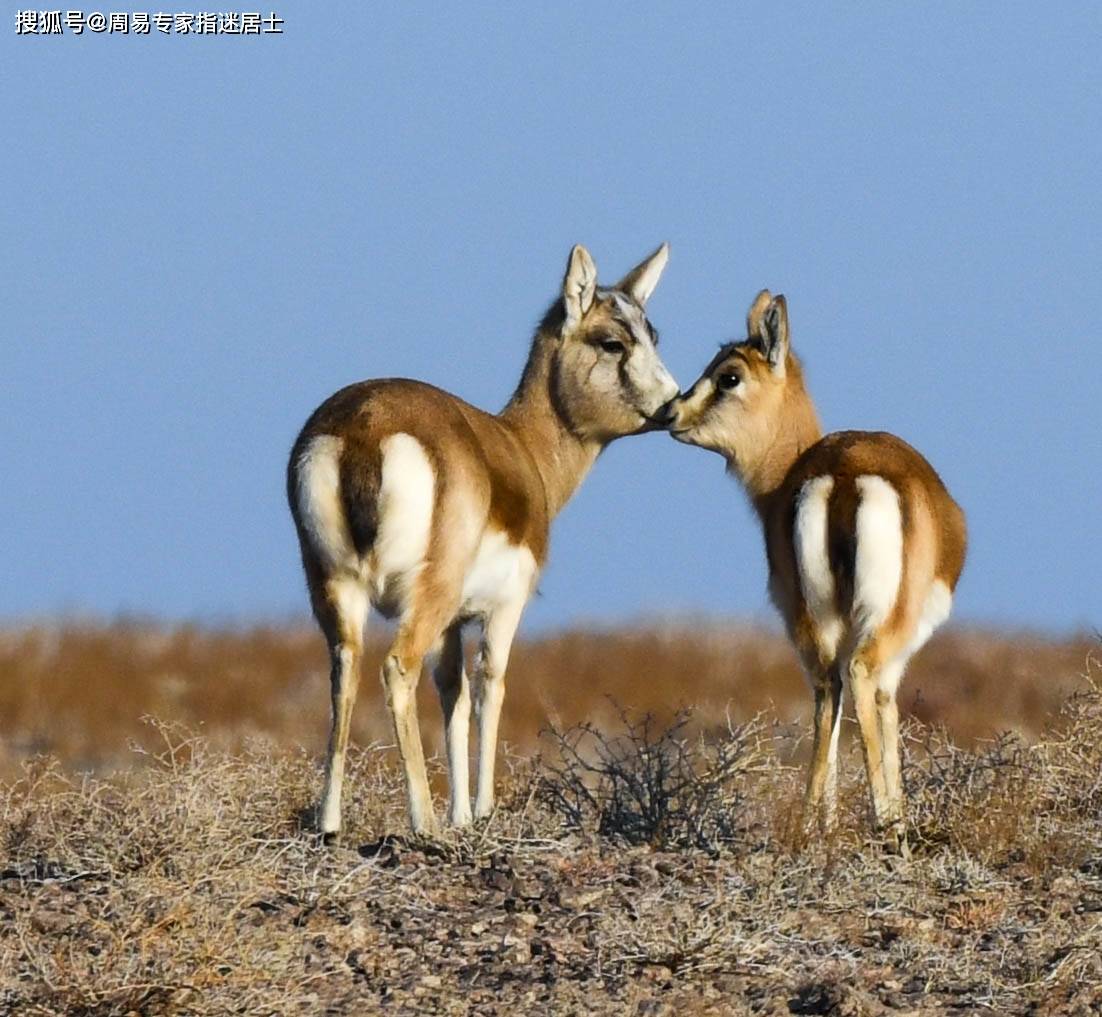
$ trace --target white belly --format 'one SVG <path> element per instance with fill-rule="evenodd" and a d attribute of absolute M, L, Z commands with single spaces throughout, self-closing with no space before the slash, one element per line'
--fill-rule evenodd
<path fill-rule="evenodd" d="M 532 591 L 537 575 L 536 562 L 527 547 L 512 545 L 501 531 L 487 530 L 481 540 L 473 562 L 467 573 L 462 590 L 461 614 L 470 616 L 490 614 L 505 605 L 525 602 Z"/>

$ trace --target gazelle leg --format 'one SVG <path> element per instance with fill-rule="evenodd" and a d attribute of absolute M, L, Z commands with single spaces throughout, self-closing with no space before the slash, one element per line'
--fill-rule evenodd
<path fill-rule="evenodd" d="M 324 789 L 319 812 L 319 831 L 328 837 L 337 834 L 341 826 L 341 799 L 347 746 L 353 709 L 359 684 L 362 649 L 362 634 L 367 612 L 367 594 L 356 580 L 349 578 L 332 579 L 326 586 L 324 600 L 316 606 L 316 612 L 328 640 L 331 664 L 331 691 L 332 719 L 328 746 Z"/>
<path fill-rule="evenodd" d="M 464 826 L 470 823 L 472 814 L 470 801 L 468 740 L 471 703 L 468 678 L 465 672 L 462 639 L 462 626 L 455 622 L 445 633 L 442 651 L 434 673 L 434 680 L 440 698 L 444 721 L 450 782 L 450 802 L 448 820 L 451 825 Z"/>
<path fill-rule="evenodd" d="M 482 819 L 492 812 L 494 801 L 494 774 L 498 727 L 504 695 L 504 676 L 512 643 L 526 601 L 519 600 L 502 607 L 486 619 L 479 655 L 475 705 L 479 728 L 478 765 L 475 816 Z"/>
<path fill-rule="evenodd" d="M 825 832 L 834 827 L 836 812 L 837 784 L 837 748 L 842 709 L 842 680 L 836 668 L 831 668 L 829 672 L 816 678 L 815 694 L 814 740 L 805 803 L 805 827 L 809 827 L 817 813 L 821 830 Z"/>
<path fill-rule="evenodd" d="M 803 804 L 803 817 L 804 829 L 808 829 L 817 817 L 824 828 L 829 825 L 828 814 L 833 812 L 831 771 L 833 767 L 832 748 L 834 741 L 834 732 L 839 723 L 842 703 L 842 683 L 836 671 L 828 673 L 816 673 L 814 679 L 815 711 L 811 760 L 808 770 L 808 785 Z"/>
<path fill-rule="evenodd" d="M 898 728 L 899 724 L 896 691 L 905 664 L 893 661 L 881 669 L 875 700 L 877 708 L 882 742 L 882 759 L 886 793 L 885 810 L 882 820 L 895 847 L 906 852 L 904 804 L 900 770 L 900 754 Z"/>
<path fill-rule="evenodd" d="M 823 802 L 822 825 L 824 830 L 833 829 L 836 824 L 837 808 L 838 747 L 842 715 L 843 684 L 840 675 L 836 674 L 832 681 L 832 693 L 834 700 L 834 707 Z"/>
<path fill-rule="evenodd" d="M 416 708 L 416 690 L 423 662 L 423 655 L 401 655 L 392 648 L 385 659 L 382 669 L 382 680 L 406 779 L 410 825 L 415 833 L 433 833 L 435 825 Z"/>
<path fill-rule="evenodd" d="M 869 783 L 874 825 L 879 832 L 883 827 L 888 809 L 888 798 L 883 763 L 883 754 L 876 697 L 878 689 L 877 675 L 871 671 L 862 653 L 858 650 L 849 664 L 850 684 L 860 731 L 865 762 Z"/>
<path fill-rule="evenodd" d="M 417 710 L 416 693 L 425 655 L 436 643 L 444 628 L 451 613 L 438 606 L 436 610 L 414 611 L 401 623 L 396 637 L 387 654 L 382 667 L 382 681 L 406 778 L 410 824 L 415 833 L 434 834 L 436 826 L 425 764 Z"/>

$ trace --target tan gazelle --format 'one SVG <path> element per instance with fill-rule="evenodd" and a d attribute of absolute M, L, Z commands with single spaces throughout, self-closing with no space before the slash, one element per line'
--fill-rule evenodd
<path fill-rule="evenodd" d="M 657 336 L 643 310 L 669 258 L 665 243 L 612 288 L 599 287 L 593 259 L 581 245 L 572 250 L 561 293 L 536 331 L 519 385 L 503 411 L 493 416 L 432 385 L 401 379 L 367 381 L 339 390 L 313 413 L 293 446 L 288 467 L 288 493 L 314 613 L 327 640 L 331 658 L 332 724 L 319 825 L 324 834 L 339 831 L 345 753 L 360 670 L 363 631 L 369 605 L 398 623 L 381 675 L 407 780 L 410 823 L 415 831 L 431 831 L 434 821 L 415 704 L 415 691 L 426 654 L 439 652 L 433 675 L 443 708 L 451 786 L 449 820 L 457 826 L 471 822 L 467 739 L 472 693 L 464 667 L 462 631 L 466 622 L 479 622 L 481 634 L 472 686 L 479 731 L 475 817 L 492 811 L 494 763 L 507 657 L 523 610 L 546 558 L 550 524 L 581 482 L 603 448 L 616 438 L 655 428 L 657 416 L 679 389 L 656 352 Z"/>
<path fill-rule="evenodd" d="M 851 689 L 863 745 L 875 824 L 892 846 L 905 849 L 903 795 L 900 776 L 896 692 L 908 660 L 947 617 L 966 554 L 965 517 L 930 464 L 905 441 L 884 432 L 843 431 L 823 436 L 798 360 L 790 349 L 786 298 L 761 291 L 748 313 L 747 340 L 724 346 L 690 390 L 671 404 L 666 414 L 673 438 L 720 453 L 746 490 L 763 525 L 769 569 L 769 588 L 814 689 L 815 728 L 806 802 L 809 821 L 817 811 L 824 829 L 833 823 L 836 794 L 836 756 L 844 679 Z"/>

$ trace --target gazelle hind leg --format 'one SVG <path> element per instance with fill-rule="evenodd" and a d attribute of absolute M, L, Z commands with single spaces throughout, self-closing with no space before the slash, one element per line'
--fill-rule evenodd
<path fill-rule="evenodd" d="M 883 762 L 883 752 L 878 705 L 876 699 L 878 690 L 877 675 L 869 663 L 871 655 L 866 648 L 854 653 L 848 665 L 849 682 L 860 733 L 864 758 L 869 785 L 873 824 L 878 831 L 883 827 L 888 810 L 888 795 Z"/>
<path fill-rule="evenodd" d="M 415 611 L 400 624 L 396 637 L 388 651 L 383 664 L 381 678 L 406 779 L 410 823 L 414 833 L 431 834 L 435 832 L 436 824 L 428 782 L 416 703 L 416 691 L 426 654 L 436 644 L 454 612 L 443 610 L 438 603 L 433 610 Z"/>
<path fill-rule="evenodd" d="M 398 748 L 406 778 L 408 807 L 411 826 L 415 833 L 433 833 L 435 824 L 416 709 L 416 690 L 423 662 L 423 654 L 403 654 L 392 646 L 385 659 L 381 676 Z"/>
<path fill-rule="evenodd" d="M 437 645 L 447 629 L 454 623 L 459 603 L 460 580 L 455 571 L 426 565 L 417 576 L 395 638 L 386 655 L 382 669 L 382 681 L 406 778 L 410 824 L 415 833 L 435 833 L 436 825 L 428 783 L 416 704 L 416 691 L 426 654 Z"/>
<path fill-rule="evenodd" d="M 339 832 L 341 825 L 341 800 L 347 747 L 353 709 L 359 684 L 363 634 L 368 606 L 366 590 L 360 581 L 349 576 L 329 580 L 325 585 L 321 602 L 314 606 L 329 645 L 332 717 L 328 746 L 324 788 L 319 811 L 319 831 L 330 838 Z"/>
<path fill-rule="evenodd" d="M 836 673 L 832 679 L 832 695 L 834 703 L 823 803 L 822 826 L 826 831 L 836 826 L 838 773 L 838 748 L 843 706 L 843 683 L 840 675 Z"/>
<path fill-rule="evenodd" d="M 848 654 L 848 672 L 858 719 L 870 789 L 874 824 L 879 832 L 889 816 L 889 799 L 885 772 L 879 698 L 881 667 L 893 654 L 892 640 L 898 636 L 899 626 L 896 617 L 901 597 L 906 598 L 904 561 L 905 537 L 900 488 L 874 473 L 855 478 L 858 500 L 854 523 L 853 596 L 849 611 L 852 652 Z"/>
<path fill-rule="evenodd" d="M 836 669 L 832 667 L 829 672 L 814 678 L 815 710 L 812 758 L 810 762 L 804 814 L 805 829 L 809 829 L 817 817 L 820 828 L 824 833 L 833 828 L 836 816 L 837 784 L 837 748 L 842 708 L 842 680 Z"/>
<path fill-rule="evenodd" d="M 434 673 L 434 681 L 440 698 L 444 721 L 450 783 L 449 823 L 454 826 L 466 826 L 472 819 L 469 782 L 469 729 L 471 702 L 468 679 L 465 671 L 462 638 L 462 626 L 455 622 L 445 633 L 442 651 Z"/>
<path fill-rule="evenodd" d="M 519 599 L 501 607 L 486 619 L 479 654 L 475 689 L 476 695 L 475 704 L 479 727 L 477 784 L 475 814 L 476 818 L 484 818 L 492 812 L 494 803 L 494 775 L 498 729 L 504 694 L 504 677 L 512 644 L 526 600 Z"/>
<path fill-rule="evenodd" d="M 948 616 L 952 600 L 950 591 L 943 581 L 932 579 L 924 585 L 922 576 L 913 576 L 903 621 L 893 640 L 881 644 L 880 651 L 888 659 L 878 673 L 876 701 L 882 740 L 883 764 L 887 796 L 885 821 L 889 826 L 889 838 L 897 841 L 902 853 L 907 854 L 905 801 L 902 784 L 897 691 L 910 658 L 923 646 L 931 634 Z"/>
<path fill-rule="evenodd" d="M 882 666 L 878 678 L 878 686 L 875 697 L 881 734 L 883 768 L 886 793 L 885 811 L 882 821 L 888 830 L 889 838 L 900 851 L 907 853 L 903 788 L 901 778 L 899 736 L 899 719 L 896 692 L 907 661 L 896 659 Z"/>

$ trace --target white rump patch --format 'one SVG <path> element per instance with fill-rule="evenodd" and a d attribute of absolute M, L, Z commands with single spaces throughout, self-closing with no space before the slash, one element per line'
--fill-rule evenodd
<path fill-rule="evenodd" d="M 903 566 L 903 534 L 898 491 L 887 481 L 875 474 L 856 478 L 859 500 L 856 515 L 856 539 L 854 593 L 852 616 L 858 635 L 858 645 L 871 635 L 888 617 L 894 607 L 900 591 Z"/>
<path fill-rule="evenodd" d="M 952 594 L 947 584 L 939 579 L 935 579 L 932 583 L 923 606 L 923 610 L 918 622 L 915 633 L 904 651 L 908 658 L 919 650 L 926 642 L 932 634 L 949 616 L 952 604 Z"/>
<path fill-rule="evenodd" d="M 312 549 L 328 571 L 354 564 L 355 554 L 340 496 L 339 458 L 343 441 L 334 435 L 319 435 L 309 440 L 298 458 L 295 471 L 296 501 L 300 519 Z"/>
<path fill-rule="evenodd" d="M 435 475 L 425 449 L 417 439 L 405 432 L 398 432 L 381 441 L 382 463 L 378 511 L 378 528 L 372 551 L 372 601 L 384 614 L 394 614 L 401 610 L 410 582 L 422 566 L 429 542 L 434 509 Z"/>
<path fill-rule="evenodd" d="M 833 659 L 843 632 L 843 623 L 837 609 L 835 582 L 829 560 L 827 536 L 828 504 L 835 480 L 829 476 L 820 476 L 806 481 L 800 491 L 797 503 L 794 528 L 794 543 L 800 586 L 807 610 L 816 626 L 820 651 L 829 659 Z"/>
<path fill-rule="evenodd" d="M 894 696 L 910 658 L 926 643 L 933 631 L 948 618 L 952 603 L 952 594 L 947 584 L 939 579 L 935 579 L 932 583 L 923 606 L 922 612 L 911 640 L 894 658 L 883 666 L 878 677 L 878 687 Z"/>
<path fill-rule="evenodd" d="M 473 615 L 491 614 L 505 605 L 526 602 L 535 583 L 537 571 L 534 557 L 528 547 L 510 544 L 506 533 L 488 528 L 482 537 L 474 559 L 466 574 L 462 592 L 462 613 Z"/>

